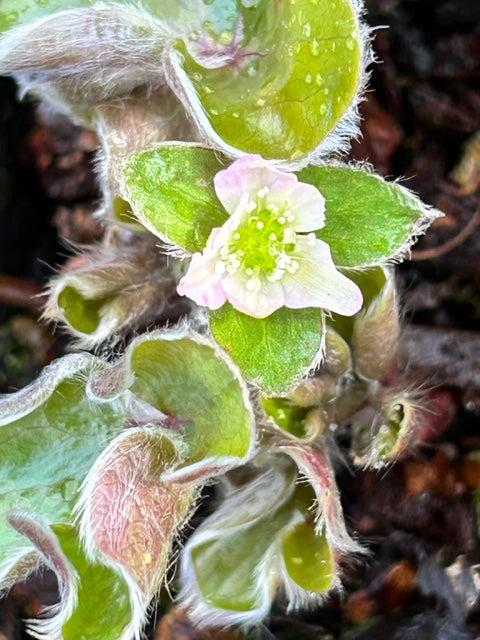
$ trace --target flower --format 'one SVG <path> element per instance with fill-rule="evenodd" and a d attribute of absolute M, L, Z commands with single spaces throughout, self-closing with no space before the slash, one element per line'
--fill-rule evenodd
<path fill-rule="evenodd" d="M 354 315 L 362 306 L 362 295 L 358 286 L 337 270 L 333 262 L 328 244 L 316 237 L 314 231 L 325 225 L 325 201 L 319 191 L 312 185 L 299 182 L 296 176 L 274 168 L 258 155 L 244 155 L 228 168 L 217 173 L 214 180 L 216 194 L 230 216 L 223 226 L 212 229 L 203 253 L 195 253 L 187 271 L 178 284 L 177 291 L 202 305 L 216 310 L 228 300 L 239 311 L 257 318 L 264 318 L 283 306 L 291 308 L 319 307 L 344 315 Z"/>

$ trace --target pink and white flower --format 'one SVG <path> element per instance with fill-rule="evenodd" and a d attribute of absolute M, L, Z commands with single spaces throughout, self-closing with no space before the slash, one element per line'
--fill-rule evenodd
<path fill-rule="evenodd" d="M 257 318 L 264 318 L 283 306 L 291 308 L 318 307 L 348 316 L 356 313 L 362 305 L 362 294 L 357 285 L 337 270 L 333 262 L 328 244 L 316 237 L 315 231 L 325 225 L 325 201 L 320 192 L 312 185 L 299 182 L 294 174 L 283 172 L 271 166 L 258 155 L 244 155 L 228 168 L 217 173 L 214 180 L 216 194 L 230 216 L 223 226 L 212 229 L 203 253 L 195 253 L 187 271 L 177 287 L 178 294 L 187 296 L 198 304 L 214 309 L 221 307 L 227 300 L 239 311 Z"/>

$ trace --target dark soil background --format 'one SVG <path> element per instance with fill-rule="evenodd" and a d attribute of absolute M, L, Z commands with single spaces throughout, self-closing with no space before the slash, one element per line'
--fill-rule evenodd
<path fill-rule="evenodd" d="M 404 318 L 403 347 L 412 385 L 434 399 L 435 414 L 422 434 L 423 445 L 387 471 L 340 472 L 339 480 L 349 527 L 372 553 L 365 558 L 344 559 L 344 593 L 330 595 L 321 607 L 309 613 L 287 614 L 281 597 L 264 626 L 245 635 L 234 631 L 200 633 L 191 627 L 181 611 L 159 609 L 148 633 L 157 640 L 311 639 L 332 640 L 466 640 L 480 637 L 480 581 L 472 568 L 480 563 L 479 527 L 480 505 L 480 216 L 480 0 L 367 0 L 367 21 L 375 30 L 374 47 L 379 62 L 372 70 L 370 89 L 362 106 L 364 137 L 353 145 L 351 158 L 368 160 L 384 176 L 398 179 L 445 213 L 414 248 L 411 260 L 396 268 Z M 17 102 L 14 82 L 0 78 L 0 392 L 19 389 L 37 375 L 43 366 L 65 351 L 65 337 L 39 321 L 43 286 L 72 250 L 68 243 L 85 244 L 101 238 L 102 228 L 91 216 L 98 196 L 92 169 L 97 138 L 60 117 L 42 113 L 29 101 Z M 35 615 L 43 603 L 54 597 L 55 586 L 48 580 L 16 586 L 0 605 L 0 640 L 17 640 L 24 637 L 20 618 Z"/>

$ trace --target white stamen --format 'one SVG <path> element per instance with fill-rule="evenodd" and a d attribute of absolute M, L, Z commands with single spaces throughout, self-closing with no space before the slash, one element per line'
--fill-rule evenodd
<path fill-rule="evenodd" d="M 239 238 L 241 237 L 239 232 L 235 232 L 233 235 L 233 239 L 237 240 L 241 239 Z"/>
<path fill-rule="evenodd" d="M 256 224 L 256 228 L 260 230 L 264 228 L 264 224 L 263 222 L 259 220 Z"/>
<path fill-rule="evenodd" d="M 259 278 L 251 278 L 247 281 L 246 285 L 246 289 L 251 292 L 259 291 L 261 288 L 261 282 Z"/>
<path fill-rule="evenodd" d="M 299 263 L 295 260 L 290 260 L 286 267 L 286 269 L 289 273 L 293 274 L 297 271 L 299 267 Z"/>
<path fill-rule="evenodd" d="M 223 275 L 226 271 L 226 267 L 225 262 L 221 261 L 218 261 L 215 266 L 215 270 L 216 274 L 221 275 Z"/>
<path fill-rule="evenodd" d="M 266 196 L 269 192 L 270 190 L 268 186 L 265 186 L 258 190 L 257 195 L 257 196 L 261 198 Z"/>
<path fill-rule="evenodd" d="M 249 201 L 246 206 L 244 210 L 248 213 L 252 213 L 257 207 L 257 203 L 253 201 Z"/>
<path fill-rule="evenodd" d="M 290 224 L 291 223 L 295 221 L 295 215 L 293 213 L 289 213 L 289 215 L 287 216 L 287 220 Z"/>
<path fill-rule="evenodd" d="M 291 227 L 287 227 L 284 229 L 283 242 L 284 243 L 289 243 L 295 241 L 295 233 Z"/>
<path fill-rule="evenodd" d="M 284 217 L 283 215 L 278 218 L 278 222 L 281 224 L 285 224 L 286 220 L 285 215 Z"/>
<path fill-rule="evenodd" d="M 316 241 L 316 237 L 315 233 L 311 232 L 312 233 L 308 233 L 306 237 L 307 237 L 307 242 L 309 246 L 314 246 Z"/>

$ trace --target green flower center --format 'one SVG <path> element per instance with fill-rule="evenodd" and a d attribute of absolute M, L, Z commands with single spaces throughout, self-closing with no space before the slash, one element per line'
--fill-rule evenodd
<path fill-rule="evenodd" d="M 297 237 L 292 225 L 295 221 L 295 216 L 286 206 L 282 210 L 278 205 L 267 202 L 268 187 L 264 187 L 258 191 L 256 201 L 249 201 L 244 210 L 249 213 L 231 236 L 228 243 L 220 249 L 220 259 L 217 265 L 218 272 L 233 275 L 239 271 L 247 278 L 246 287 L 252 291 L 258 291 L 262 284 L 261 277 L 267 278 L 270 282 L 281 280 L 286 273 L 295 273 L 299 266 L 298 262 L 291 255 L 295 250 L 297 242 Z"/>

